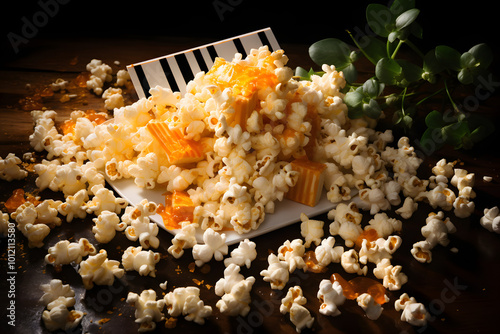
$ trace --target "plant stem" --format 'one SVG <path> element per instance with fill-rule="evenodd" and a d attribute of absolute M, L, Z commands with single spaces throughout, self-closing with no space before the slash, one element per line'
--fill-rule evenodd
<path fill-rule="evenodd" d="M 422 58 L 426 57 L 425 56 L 414 43 L 409 40 L 405 40 L 404 42 L 414 51 Z"/>
<path fill-rule="evenodd" d="M 349 36 L 350 36 L 354 43 L 357 47 L 362 53 L 372 64 L 376 66 L 376 62 L 369 56 L 359 44 L 352 34 L 349 30 L 346 30 Z"/>
<path fill-rule="evenodd" d="M 417 106 L 421 104 L 427 100 L 428 99 L 440 93 L 445 89 L 443 88 L 440 89 L 433 93 L 427 96 L 421 100 L 416 103 Z"/>
<path fill-rule="evenodd" d="M 403 40 L 399 40 L 399 42 L 391 56 L 391 59 L 394 59 L 399 50 L 401 46 L 404 42 Z M 389 52 L 389 43 L 388 41 L 387 48 L 388 54 Z"/>
<path fill-rule="evenodd" d="M 460 113 L 460 111 L 458 107 L 454 101 L 453 100 L 450 94 L 447 83 L 447 80 L 444 80 L 445 88 L 446 93 L 450 101 L 455 112 Z"/>

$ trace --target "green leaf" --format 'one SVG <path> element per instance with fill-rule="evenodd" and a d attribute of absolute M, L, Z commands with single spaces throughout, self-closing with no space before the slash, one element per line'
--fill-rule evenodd
<path fill-rule="evenodd" d="M 377 62 L 375 70 L 376 77 L 383 83 L 387 85 L 394 85 L 398 82 L 397 78 L 399 78 L 402 72 L 402 68 L 395 60 L 388 58 L 382 58 Z"/>
<path fill-rule="evenodd" d="M 394 17 L 390 10 L 386 6 L 379 4 L 372 3 L 367 6 L 366 11 L 366 16 L 367 22 L 372 31 L 376 34 L 382 37 L 387 37 L 392 28 L 390 28 L 394 23 Z"/>
<path fill-rule="evenodd" d="M 489 46 L 483 43 L 477 45 L 472 47 L 468 52 L 472 54 L 479 62 L 479 67 L 481 68 L 485 68 L 489 67 L 491 63 L 492 63 L 494 58 L 493 53 Z"/>
<path fill-rule="evenodd" d="M 418 66 L 411 62 L 404 60 L 397 60 L 397 62 L 400 66 L 402 70 L 402 77 L 400 81 L 399 80 L 399 85 L 403 86 L 404 87 L 408 85 L 421 79 L 422 77 L 423 69 L 419 66 Z"/>
<path fill-rule="evenodd" d="M 415 8 L 415 0 L 394 0 L 390 8 L 391 13 L 396 17 L 403 13 L 404 12 L 410 9 Z"/>
<path fill-rule="evenodd" d="M 463 68 L 467 68 L 474 67 L 477 63 L 477 61 L 473 54 L 469 52 L 466 52 L 462 54 L 460 58 L 460 66 Z"/>
<path fill-rule="evenodd" d="M 468 68 L 462 68 L 457 75 L 457 77 L 458 81 L 464 85 L 472 84 L 474 81 L 474 75 L 472 70 Z"/>
<path fill-rule="evenodd" d="M 367 116 L 371 118 L 376 119 L 380 117 L 381 113 L 381 109 L 378 103 L 375 99 L 370 99 L 368 103 L 364 103 L 363 106 L 363 113 Z"/>
<path fill-rule="evenodd" d="M 444 139 L 442 138 L 442 134 L 440 130 L 435 128 L 429 128 L 424 131 L 424 132 L 421 137 L 419 145 L 427 150 L 434 151 L 440 149 L 444 144 Z"/>
<path fill-rule="evenodd" d="M 302 80 L 305 80 L 310 81 L 312 75 L 317 75 L 321 76 L 325 73 L 323 72 L 315 72 L 312 68 L 308 71 L 303 68 L 299 66 L 295 69 L 295 76 L 299 77 L 301 81 Z"/>
<path fill-rule="evenodd" d="M 462 138 L 469 135 L 470 133 L 467 122 L 465 121 L 458 121 L 460 122 L 453 123 L 442 128 L 441 132 L 442 132 L 443 137 L 447 143 L 457 148 L 462 148 Z"/>
<path fill-rule="evenodd" d="M 358 43 L 362 49 L 366 57 L 374 64 L 375 64 L 382 58 L 387 56 L 386 44 L 379 38 L 372 36 L 364 35 L 358 42 Z"/>
<path fill-rule="evenodd" d="M 342 69 L 344 76 L 344 77 L 348 83 L 353 83 L 356 81 L 357 77 L 357 72 L 358 74 L 356 67 L 352 63 Z"/>
<path fill-rule="evenodd" d="M 415 21 L 418 16 L 420 12 L 421 11 L 415 8 L 413 8 L 404 12 L 397 17 L 395 21 L 395 26 L 398 31 L 408 27 L 409 26 Z"/>
<path fill-rule="evenodd" d="M 423 67 L 424 71 L 429 73 L 432 74 L 437 74 L 441 72 L 444 68 L 444 67 L 438 60 L 435 53 L 435 50 L 430 50 L 424 57 L 423 63 Z"/>
<path fill-rule="evenodd" d="M 446 68 L 457 71 L 460 71 L 461 67 L 460 64 L 460 60 L 461 54 L 456 50 L 448 46 L 440 45 L 435 48 L 435 55 L 437 60 Z"/>
<path fill-rule="evenodd" d="M 374 78 L 370 78 L 372 79 L 369 79 L 364 83 L 362 87 L 363 89 L 363 93 L 367 96 L 374 98 L 378 97 L 380 95 L 384 88 L 384 84 L 382 84 Z"/>
<path fill-rule="evenodd" d="M 334 65 L 339 69 L 341 69 L 349 65 L 351 62 L 350 58 L 351 50 L 347 44 L 340 40 L 335 38 L 327 38 L 314 43 L 310 46 L 309 50 L 309 54 L 311 58 L 317 65 L 322 66 L 323 64 Z"/>
<path fill-rule="evenodd" d="M 362 89 L 361 87 L 357 89 L 357 90 L 346 93 L 345 98 L 344 96 L 344 101 L 349 108 L 356 109 L 361 108 L 364 96 L 362 93 Z"/>
<path fill-rule="evenodd" d="M 427 114 L 427 115 L 425 119 L 425 123 L 427 127 L 432 129 L 435 128 L 440 128 L 444 127 L 447 123 L 443 120 L 443 116 L 439 111 L 435 110 L 434 110 Z"/>

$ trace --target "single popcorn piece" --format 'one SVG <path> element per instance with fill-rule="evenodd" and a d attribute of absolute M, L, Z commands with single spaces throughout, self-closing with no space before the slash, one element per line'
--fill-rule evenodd
<path fill-rule="evenodd" d="M 66 217 L 66 222 L 72 222 L 74 218 L 83 219 L 87 216 L 86 205 L 88 198 L 88 193 L 86 189 L 81 189 L 73 195 L 66 196 L 65 202 L 62 202 L 57 208 L 58 212 L 62 215 Z"/>
<path fill-rule="evenodd" d="M 329 316 L 337 316 L 341 314 L 340 310 L 337 308 L 345 302 L 346 298 L 343 294 L 343 289 L 338 281 L 332 282 L 328 279 L 323 279 L 320 283 L 318 292 L 317 297 L 321 303 L 319 311 L 321 314 Z"/>
<path fill-rule="evenodd" d="M 394 266 L 390 263 L 390 259 L 385 258 L 378 262 L 373 271 L 374 275 L 379 279 L 383 279 L 383 286 L 388 289 L 392 291 L 401 289 L 399 288 L 408 281 L 408 277 L 402 272 L 402 267 L 399 265 Z"/>
<path fill-rule="evenodd" d="M 37 216 L 36 220 L 37 224 L 45 224 L 52 228 L 56 226 L 61 226 L 61 220 L 58 216 L 58 212 L 57 208 L 61 203 L 61 201 L 55 201 L 51 199 L 46 199 L 36 206 Z"/>
<path fill-rule="evenodd" d="M 0 234 L 7 236 L 9 232 L 9 214 L 4 212 L 0 211 Z"/>
<path fill-rule="evenodd" d="M 109 87 L 109 88 L 105 90 L 102 94 L 102 98 L 105 99 L 104 104 L 105 108 L 108 110 L 112 110 L 116 108 L 120 108 L 124 106 L 124 99 L 122 93 L 122 89 L 118 88 Z"/>
<path fill-rule="evenodd" d="M 79 264 L 85 256 L 90 255 L 95 255 L 97 251 L 95 247 L 85 238 L 80 238 L 78 242 L 70 242 L 67 240 L 62 240 L 58 242 L 53 246 L 48 248 L 48 253 L 45 257 L 45 262 L 52 265 L 56 267 L 73 263 Z"/>
<path fill-rule="evenodd" d="M 150 220 L 147 216 L 143 220 L 139 219 L 134 219 L 131 223 L 131 225 L 126 227 L 125 231 L 125 235 L 129 240 L 134 241 L 140 240 L 139 241 L 143 249 L 148 249 L 149 247 L 158 248 L 159 244 L 159 240 L 157 236 L 159 231 L 158 225 Z"/>
<path fill-rule="evenodd" d="M 363 232 L 361 225 L 362 215 L 359 211 L 357 206 L 354 202 L 348 203 L 350 204 L 339 203 L 335 209 L 331 210 L 328 214 L 328 218 L 333 220 L 329 227 L 330 234 L 334 236 L 337 235 L 341 236 L 345 241 L 346 247 L 352 247 L 359 236 Z"/>
<path fill-rule="evenodd" d="M 496 206 L 490 209 L 486 208 L 485 208 L 483 212 L 483 216 L 480 219 L 480 224 L 489 231 L 492 232 L 500 233 L 500 212 L 499 208 Z"/>
<path fill-rule="evenodd" d="M 373 320 L 377 320 L 380 316 L 383 310 L 381 304 L 376 303 L 374 299 L 371 295 L 367 293 L 363 293 L 356 298 L 356 300 L 358 304 L 365 312 L 368 319 Z M 387 302 L 390 299 L 386 296 L 385 297 Z"/>
<path fill-rule="evenodd" d="M 9 153 L 4 160 L 1 156 L 0 159 L 0 179 L 7 180 L 5 181 L 20 180 L 26 178 L 28 174 L 26 170 L 20 168 L 20 164 L 22 163 L 21 159 L 17 157 L 14 153 Z"/>
<path fill-rule="evenodd" d="M 92 213 L 98 216 L 104 211 L 115 212 L 113 213 L 119 214 L 128 204 L 126 200 L 119 197 L 115 197 L 113 191 L 104 187 L 100 185 L 96 185 L 90 190 L 95 194 L 91 200 L 86 203 L 86 210 L 88 214 Z"/>
<path fill-rule="evenodd" d="M 431 212 L 426 219 L 426 225 L 422 227 L 421 231 L 423 235 L 429 243 L 432 248 L 438 244 L 446 247 L 449 243 L 448 234 L 456 231 L 455 227 L 449 218 L 450 217 L 445 218 L 443 212 L 439 210 L 438 214 Z"/>
<path fill-rule="evenodd" d="M 409 219 L 418 208 L 418 203 L 414 201 L 411 197 L 406 197 L 404 202 L 402 206 L 398 209 L 394 211 L 405 219 Z"/>
<path fill-rule="evenodd" d="M 278 257 L 280 261 L 284 261 L 288 263 L 288 268 L 290 273 L 294 272 L 296 268 L 299 269 L 306 269 L 306 265 L 303 258 L 305 251 L 305 246 L 301 239 L 295 239 L 291 241 L 286 240 L 283 245 L 279 247 L 278 252 Z"/>
<path fill-rule="evenodd" d="M 391 218 L 385 213 L 378 213 L 369 221 L 367 226 L 365 227 L 365 231 L 370 229 L 374 229 L 379 237 L 386 238 L 395 232 L 400 232 L 402 228 L 402 223 L 399 219 Z"/>
<path fill-rule="evenodd" d="M 224 262 L 225 266 L 227 267 L 232 264 L 239 266 L 245 265 L 247 268 L 251 268 L 251 262 L 256 258 L 257 254 L 256 248 L 256 244 L 248 239 L 245 239 L 239 243 L 238 247 L 231 251 L 230 257 L 225 259 Z"/>
<path fill-rule="evenodd" d="M 128 81 L 130 81 L 130 75 L 128 71 L 124 69 L 122 69 L 118 71 L 116 75 L 117 77 L 116 82 L 116 86 L 125 86 Z"/>
<path fill-rule="evenodd" d="M 186 320 L 194 322 L 201 325 L 205 323 L 205 318 L 209 317 L 212 313 L 212 307 L 204 304 L 204 303 L 200 298 L 200 289 L 196 287 L 179 287 L 181 288 L 176 288 L 172 291 L 166 294 L 164 298 L 166 307 L 169 315 L 173 317 L 184 316 Z"/>
<path fill-rule="evenodd" d="M 307 301 L 303 295 L 302 290 L 300 286 L 296 286 L 289 289 L 286 296 L 282 300 L 280 307 L 280 312 L 283 314 L 289 313 L 291 322 L 296 326 L 297 333 L 301 333 L 304 328 L 311 328 L 314 322 L 314 317 L 312 317 L 308 309 L 303 306 Z"/>
<path fill-rule="evenodd" d="M 319 266 L 325 267 L 332 263 L 340 263 L 341 257 L 344 252 L 344 246 L 335 246 L 335 238 L 331 236 L 322 240 L 320 245 L 315 248 L 314 253 L 315 251 L 315 256 Z"/>
<path fill-rule="evenodd" d="M 270 254 L 268 257 L 268 268 L 260 272 L 260 275 L 263 276 L 263 280 L 270 283 L 272 289 L 282 290 L 285 286 L 289 279 L 289 266 L 288 262 L 280 260 L 275 254 Z"/>
<path fill-rule="evenodd" d="M 457 197 L 456 198 L 453 204 L 454 210 L 454 214 L 459 218 L 466 218 L 471 216 L 475 209 L 475 203 L 468 198 L 470 197 L 461 195 Z"/>
<path fill-rule="evenodd" d="M 414 326 L 425 326 L 430 316 L 425 307 L 422 303 L 418 303 L 414 297 L 409 297 L 407 293 L 403 293 L 395 302 L 394 306 L 397 311 L 402 311 L 401 320 L 409 323 Z"/>
<path fill-rule="evenodd" d="M 316 246 L 320 244 L 324 233 L 323 227 L 324 223 L 323 221 L 309 219 L 303 212 L 300 217 L 302 222 L 301 225 L 301 235 L 306 239 L 304 244 L 306 248 L 310 247 L 313 242 Z"/>
<path fill-rule="evenodd" d="M 452 178 L 454 174 L 454 167 L 456 163 L 457 162 L 447 162 L 445 158 L 441 159 L 441 161 L 440 159 L 432 169 L 433 174 L 436 175 L 442 175 L 446 177 L 448 179 Z"/>
<path fill-rule="evenodd" d="M 181 230 L 175 234 L 174 238 L 171 239 L 172 244 L 167 250 L 170 254 L 176 258 L 180 258 L 184 253 L 184 249 L 193 248 L 197 243 L 196 234 L 196 230 L 199 225 L 188 222 L 183 222 Z"/>
<path fill-rule="evenodd" d="M 102 89 L 104 82 L 108 82 L 112 80 L 112 74 L 111 76 L 112 69 L 110 66 L 97 59 L 92 59 L 91 62 L 86 65 L 86 69 L 91 73 L 90 79 L 86 82 L 88 90 L 93 90 L 96 95 L 101 95 L 103 91 Z"/>
<path fill-rule="evenodd" d="M 135 322 L 139 324 L 138 332 L 142 332 L 153 331 L 156 327 L 156 323 L 164 320 L 164 315 L 162 311 L 165 305 L 165 301 L 163 298 L 158 300 L 155 291 L 151 289 L 141 291 L 140 295 L 129 291 L 126 301 L 128 303 L 135 307 Z"/>
<path fill-rule="evenodd" d="M 44 292 L 44 293 L 40 300 L 46 307 L 42 314 L 42 319 L 46 328 L 50 331 L 54 331 L 61 330 L 68 331 L 72 330 L 78 326 L 84 316 L 84 312 L 67 309 L 75 305 L 75 291 L 68 285 L 63 285 L 61 280 L 56 279 L 52 279 L 49 283 L 40 285 L 40 287 Z"/>
<path fill-rule="evenodd" d="M 359 252 L 359 262 L 363 264 L 369 262 L 377 264 L 384 259 L 391 259 L 393 254 L 400 246 L 402 242 L 401 237 L 393 235 L 388 237 L 387 239 L 379 238 L 373 241 L 369 241 L 363 238 Z"/>
<path fill-rule="evenodd" d="M 11 218 L 17 222 L 17 227 L 28 240 L 28 248 L 40 248 L 44 245 L 43 241 L 50 232 L 50 228 L 48 225 L 41 223 L 37 223 L 36 221 L 38 214 L 36 208 L 32 202 L 26 202 L 18 207 L 15 212 L 11 213 Z"/>
<path fill-rule="evenodd" d="M 240 267 L 232 262 L 224 271 L 224 277 L 218 280 L 215 286 L 215 294 L 222 297 L 217 303 L 216 306 L 220 311 L 221 313 L 225 313 L 231 316 L 246 316 L 250 310 L 250 300 L 251 302 L 250 292 L 256 279 L 252 276 L 245 278 L 240 273 Z"/>
<path fill-rule="evenodd" d="M 366 275 L 368 268 L 367 266 L 361 267 L 359 260 L 359 256 L 355 249 L 349 249 L 342 254 L 341 259 L 341 264 L 344 269 L 347 273 L 355 273 L 359 275 Z"/>
<path fill-rule="evenodd" d="M 228 254 L 228 247 L 226 243 L 225 244 L 226 236 L 224 233 L 220 234 L 209 227 L 203 234 L 203 238 L 204 244 L 202 245 L 198 244 L 194 245 L 192 252 L 195 262 L 197 266 L 201 266 L 205 263 L 209 262 L 213 257 L 217 261 L 221 261 L 224 255 Z"/>
<path fill-rule="evenodd" d="M 57 78 L 56 81 L 50 84 L 51 89 L 55 92 L 58 91 L 64 90 L 66 89 L 66 85 L 68 85 L 68 81 L 65 80 L 61 78 Z"/>
<path fill-rule="evenodd" d="M 117 231 L 123 231 L 127 227 L 126 223 L 120 221 L 119 216 L 114 212 L 103 210 L 97 218 L 92 218 L 95 225 L 92 229 L 92 233 L 93 232 L 97 241 L 101 243 L 107 243 L 111 241 L 115 236 Z"/>
<path fill-rule="evenodd" d="M 411 253 L 418 262 L 425 263 L 425 262 L 430 263 L 432 260 L 432 246 L 427 240 L 423 240 L 413 244 L 411 251 Z"/>
<path fill-rule="evenodd" d="M 454 173 L 450 181 L 450 183 L 454 186 L 459 190 L 459 194 L 466 187 L 473 187 L 475 183 L 475 174 L 473 173 L 468 173 L 468 171 L 464 169 L 456 168 L 455 167 L 454 172 Z"/>
<path fill-rule="evenodd" d="M 111 286 L 114 282 L 115 278 L 121 278 L 124 274 L 124 269 L 119 268 L 120 262 L 113 260 L 108 260 L 107 253 L 103 248 L 96 255 L 90 256 L 85 260 L 80 263 L 78 271 L 81 277 L 85 288 L 90 289 L 95 285 L 93 284 Z"/>
<path fill-rule="evenodd" d="M 122 265 L 126 271 L 134 270 L 138 272 L 141 276 L 147 276 L 156 277 L 156 272 L 155 265 L 159 262 L 160 258 L 160 253 L 156 253 L 151 250 L 147 251 L 142 249 L 142 247 L 137 247 L 129 246 L 125 251 L 122 256 Z"/>

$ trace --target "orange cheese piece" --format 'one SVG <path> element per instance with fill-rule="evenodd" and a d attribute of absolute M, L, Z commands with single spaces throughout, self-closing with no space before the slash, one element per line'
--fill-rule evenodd
<path fill-rule="evenodd" d="M 257 105 L 257 94 L 254 94 L 250 97 L 245 97 L 240 95 L 236 97 L 234 103 L 233 102 L 234 113 L 227 116 L 227 122 L 229 126 L 234 127 L 238 124 L 243 129 L 241 130 L 246 131 L 247 121 L 250 116 L 255 109 Z"/>
<path fill-rule="evenodd" d="M 165 206 L 159 208 L 158 213 L 163 219 L 164 224 L 167 229 L 178 229 L 182 227 L 181 223 L 185 221 L 193 221 L 194 204 L 187 193 L 183 191 L 173 191 L 175 192 L 165 194 Z"/>
<path fill-rule="evenodd" d="M 292 168 L 295 171 L 299 172 L 298 179 L 294 187 L 291 188 L 286 195 L 287 198 L 296 202 L 313 207 L 317 204 L 321 196 L 324 182 L 324 171 L 326 168 L 326 164 L 310 161 L 311 160 L 300 158 L 302 159 L 297 159 L 291 162 Z"/>
<path fill-rule="evenodd" d="M 202 142 L 200 142 L 185 138 L 182 130 L 178 128 L 170 129 L 166 123 L 151 121 L 146 125 L 149 131 L 158 142 L 164 150 L 170 164 L 183 164 L 197 162 L 203 160 L 204 156 L 207 151 Z"/>

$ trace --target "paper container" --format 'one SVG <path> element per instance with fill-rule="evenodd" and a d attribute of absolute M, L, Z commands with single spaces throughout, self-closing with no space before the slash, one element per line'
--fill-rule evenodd
<path fill-rule="evenodd" d="M 241 53 L 244 59 L 251 49 L 256 49 L 262 46 L 267 45 L 270 51 L 275 51 L 281 49 L 275 37 L 270 28 L 266 28 L 260 30 L 198 47 L 130 65 L 126 66 L 132 81 L 139 98 L 149 97 L 149 89 L 158 85 L 165 88 L 169 88 L 175 92 L 185 93 L 186 84 L 194 78 L 195 74 L 202 71 L 206 73 L 212 66 L 216 57 L 220 57 L 225 59 L 231 61 L 236 53 Z"/>

